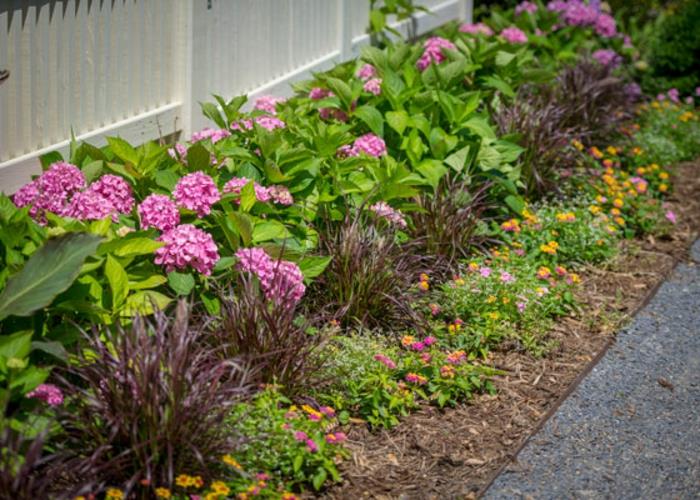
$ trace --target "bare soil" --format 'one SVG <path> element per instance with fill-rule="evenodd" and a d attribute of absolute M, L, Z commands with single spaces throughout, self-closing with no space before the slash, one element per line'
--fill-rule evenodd
<path fill-rule="evenodd" d="M 675 175 L 675 192 L 668 202 L 679 218 L 674 230 L 668 237 L 625 241 L 617 258 L 602 267 L 592 267 L 581 272 L 583 284 L 579 289 L 580 312 L 560 321 L 549 334 L 556 347 L 544 357 L 539 358 L 504 347 L 490 358 L 492 364 L 507 373 L 495 379 L 498 391 L 495 396 L 481 395 L 461 407 L 442 410 L 426 405 L 390 431 L 369 432 L 365 426 L 357 425 L 350 428 L 348 446 L 353 456 L 340 467 L 345 481 L 327 491 L 324 497 L 335 499 L 371 498 L 390 499 L 475 498 L 482 494 L 494 478 L 516 455 L 527 439 L 537 430 L 599 359 L 614 339 L 615 332 L 652 297 L 656 289 L 677 263 L 687 256 L 689 246 L 697 238 L 700 227 L 700 162 L 679 165 Z"/>

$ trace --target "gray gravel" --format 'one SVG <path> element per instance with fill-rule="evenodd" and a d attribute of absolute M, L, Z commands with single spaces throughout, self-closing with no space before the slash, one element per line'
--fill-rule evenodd
<path fill-rule="evenodd" d="M 588 498 L 636 499 L 643 498 L 700 498 L 700 239 L 692 249 L 690 262 L 679 265 L 651 302 L 619 335 L 616 342 L 599 363 L 538 433 L 534 435 L 518 456 L 516 462 L 500 475 L 484 496 L 489 499 L 533 498 L 537 499 Z"/>

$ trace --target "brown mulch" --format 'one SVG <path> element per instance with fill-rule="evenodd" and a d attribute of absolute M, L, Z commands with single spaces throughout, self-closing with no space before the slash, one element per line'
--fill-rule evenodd
<path fill-rule="evenodd" d="M 495 396 L 481 395 L 459 408 L 442 410 L 426 405 L 392 430 L 372 433 L 359 424 L 350 430 L 348 445 L 353 457 L 341 466 L 344 482 L 328 490 L 324 496 L 335 499 L 370 498 L 390 499 L 473 498 L 481 494 L 503 467 L 511 462 L 528 437 L 538 429 L 601 356 L 614 338 L 615 333 L 653 294 L 678 261 L 685 258 L 700 228 L 700 162 L 678 166 L 675 182 L 676 191 L 669 201 L 680 220 L 672 234 L 664 239 L 651 237 L 625 242 L 618 257 L 603 267 L 591 268 L 581 272 L 584 282 L 578 297 L 582 307 L 580 312 L 557 323 L 550 336 L 557 347 L 542 358 L 535 358 L 525 352 L 497 351 L 490 360 L 493 365 L 508 373 L 495 380 L 498 392 Z"/>

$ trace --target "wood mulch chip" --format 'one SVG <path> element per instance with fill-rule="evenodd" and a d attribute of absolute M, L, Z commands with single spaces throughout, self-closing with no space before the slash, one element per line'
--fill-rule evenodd
<path fill-rule="evenodd" d="M 495 396 L 479 395 L 470 402 L 457 408 L 441 410 L 427 405 L 403 420 L 400 425 L 389 431 L 370 432 L 363 425 L 355 425 L 349 431 L 348 446 L 353 456 L 341 465 L 344 481 L 326 491 L 323 497 L 333 499 L 378 498 L 385 499 L 477 498 L 504 466 L 511 463 L 526 440 L 537 430 L 590 369 L 614 339 L 615 334 L 650 298 L 678 261 L 685 258 L 700 229 L 700 162 L 682 164 L 676 169 L 675 192 L 669 201 L 679 220 L 672 234 L 664 239 L 651 237 L 624 242 L 618 257 L 602 267 L 591 267 L 580 272 L 583 282 L 579 289 L 580 312 L 558 322 L 549 335 L 557 346 L 543 358 L 536 358 L 524 352 L 501 350 L 494 352 L 489 361 L 507 373 L 495 379 L 498 391 Z"/>

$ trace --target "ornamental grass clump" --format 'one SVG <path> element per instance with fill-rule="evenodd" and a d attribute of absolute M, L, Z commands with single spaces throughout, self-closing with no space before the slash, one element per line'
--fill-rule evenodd
<path fill-rule="evenodd" d="M 248 371 L 237 359 L 221 357 L 219 347 L 210 347 L 204 340 L 204 324 L 193 319 L 186 303 L 181 300 L 172 319 L 162 311 L 149 318 L 135 317 L 130 326 L 102 327 L 85 336 L 85 345 L 73 362 L 59 377 L 66 400 L 57 411 L 62 430 L 54 442 L 79 470 L 89 470 L 94 494 L 107 485 L 120 486 L 128 495 L 139 483 L 172 487 L 178 471 L 187 470 L 208 476 L 214 460 L 235 448 L 235 439 L 223 425 L 230 409 L 248 393 Z"/>
<path fill-rule="evenodd" d="M 384 327 L 394 328 L 409 323 L 420 328 L 421 320 L 411 313 L 406 291 L 418 273 L 424 260 L 422 256 L 416 256 L 398 243 L 396 239 L 396 229 L 400 225 L 398 212 L 392 212 L 392 221 L 381 215 L 376 215 L 377 220 L 372 222 L 361 214 L 347 216 L 341 224 L 327 224 L 320 232 L 319 246 L 321 253 L 333 257 L 324 272 L 313 282 L 309 291 L 308 308 L 328 309 L 336 320 L 346 326 L 358 324 L 367 328 Z M 369 209 L 375 214 L 383 207 L 374 205 Z"/>
<path fill-rule="evenodd" d="M 324 322 L 322 313 L 311 313 L 306 317 L 299 315 L 296 305 L 304 293 L 303 278 L 296 264 L 281 260 L 274 260 L 260 248 L 239 250 L 239 274 L 236 286 L 226 287 L 219 292 L 221 307 L 217 317 L 211 319 L 210 341 L 215 345 L 222 345 L 222 354 L 226 357 L 239 357 L 251 366 L 256 383 L 281 385 L 288 394 L 313 384 L 319 367 L 317 357 L 313 355 L 326 338 L 321 328 Z"/>

